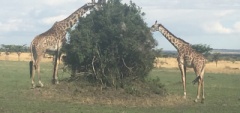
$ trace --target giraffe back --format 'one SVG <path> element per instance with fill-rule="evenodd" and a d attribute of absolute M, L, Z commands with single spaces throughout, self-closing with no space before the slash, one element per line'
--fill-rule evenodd
<path fill-rule="evenodd" d="M 183 59 L 184 60 L 183 62 L 185 66 L 189 67 L 193 67 L 194 69 L 194 67 L 198 68 L 196 67 L 203 68 L 205 65 L 205 61 L 206 61 L 204 57 L 201 53 L 196 52 L 191 46 L 190 43 L 189 45 L 185 45 L 182 47 L 180 47 L 178 51 L 179 55 L 179 59 Z"/>

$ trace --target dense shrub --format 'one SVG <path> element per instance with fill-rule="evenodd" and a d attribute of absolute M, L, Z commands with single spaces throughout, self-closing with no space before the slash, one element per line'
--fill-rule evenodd
<path fill-rule="evenodd" d="M 122 4 L 120 0 L 110 0 L 105 4 L 103 6 L 99 11 L 94 10 L 88 15 L 84 18 L 80 19 L 78 24 L 74 30 L 70 31 L 70 35 L 67 43 L 64 47 L 66 54 L 65 64 L 69 66 L 73 71 L 73 76 L 79 71 L 83 72 L 88 72 L 91 79 L 89 79 L 104 86 L 108 86 L 123 87 L 125 83 L 130 82 L 136 79 L 141 79 L 148 75 L 148 74 L 153 67 L 154 55 L 153 49 L 157 44 L 155 40 L 153 39 L 152 34 L 143 19 L 145 13 L 141 12 L 141 8 L 139 8 L 136 4 L 131 1 L 129 5 L 127 4 Z"/>

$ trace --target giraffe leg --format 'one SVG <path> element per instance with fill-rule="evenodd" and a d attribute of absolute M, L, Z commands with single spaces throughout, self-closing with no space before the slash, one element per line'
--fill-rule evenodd
<path fill-rule="evenodd" d="M 201 80 L 202 93 L 202 103 L 204 103 L 205 96 L 204 93 L 204 73 L 205 69 L 203 68 L 201 75 L 202 79 L 201 78 L 202 82 Z"/>
<path fill-rule="evenodd" d="M 36 69 L 34 65 L 32 65 L 32 69 L 31 67 L 32 71 L 31 75 L 32 73 L 31 77 L 32 83 L 31 81 L 32 87 L 33 88 L 37 87 L 36 86 L 34 82 L 35 73 L 35 69 Z"/>
<path fill-rule="evenodd" d="M 40 69 L 40 65 L 37 66 L 38 79 L 39 81 L 38 80 L 40 87 L 43 87 L 43 83 L 41 81 Z"/>
<path fill-rule="evenodd" d="M 54 64 L 53 77 L 52 83 L 55 84 L 59 84 L 58 78 L 57 74 L 58 76 L 58 64 L 59 60 L 58 62 L 59 56 L 59 51 L 57 51 L 55 55 Z"/>
<path fill-rule="evenodd" d="M 204 80 L 202 78 L 202 85 L 201 83 L 202 91 L 202 101 L 200 102 L 204 103 L 205 98 L 204 93 Z"/>
<path fill-rule="evenodd" d="M 202 82 L 202 78 L 201 77 L 198 81 L 198 87 L 197 94 L 197 98 L 193 101 L 197 102 L 198 102 L 198 101 L 200 97 L 201 86 Z"/>
<path fill-rule="evenodd" d="M 181 73 L 182 77 L 182 81 L 184 94 L 183 98 L 186 99 L 186 67 L 184 67 L 184 65 L 180 63 L 179 62 L 179 66 Z"/>
<path fill-rule="evenodd" d="M 204 95 L 204 84 L 203 80 L 204 72 L 204 67 L 200 67 L 202 66 L 198 67 L 194 67 L 194 70 L 197 77 L 193 82 L 196 81 L 194 82 L 198 81 L 198 85 L 197 96 L 197 98 L 193 101 L 198 102 L 199 98 L 200 100 L 201 91 L 202 89 L 202 99 L 205 98 Z"/>

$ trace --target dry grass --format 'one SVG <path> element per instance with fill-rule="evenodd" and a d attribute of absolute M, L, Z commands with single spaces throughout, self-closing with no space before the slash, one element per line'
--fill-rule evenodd
<path fill-rule="evenodd" d="M 230 61 L 219 61 L 217 67 L 216 66 L 215 62 L 208 62 L 206 65 L 205 73 L 218 73 L 235 74 L 240 73 L 240 61 L 235 61 L 234 63 Z M 160 67 L 167 68 L 176 68 L 177 70 L 178 66 L 177 59 L 175 58 L 156 58 L 154 65 L 157 68 L 162 68 Z M 12 53 L 7 57 L 3 51 L 0 56 L 0 60 L 17 61 L 18 61 L 18 57 L 17 53 Z M 31 56 L 30 53 L 22 53 L 20 57 L 20 61 L 29 61 L 31 60 Z M 42 62 L 50 62 L 53 60 L 50 58 L 42 58 Z M 188 70 L 191 71 L 192 71 L 192 69 Z"/>
<path fill-rule="evenodd" d="M 216 62 L 208 62 L 206 65 L 205 72 L 208 73 L 218 73 L 235 74 L 240 73 L 240 61 L 235 61 L 234 63 L 230 61 L 219 61 L 217 67 L 215 63 Z M 163 67 L 164 68 L 178 68 L 178 66 L 177 59 L 175 58 L 156 58 L 156 60 L 154 64 L 155 67 L 159 68 Z M 187 71 L 194 71 L 191 69 L 189 70 Z"/>
<path fill-rule="evenodd" d="M 10 53 L 11 54 L 7 56 L 7 54 L 6 56 L 4 52 L 1 52 L 0 56 L 0 60 L 16 61 L 18 61 L 18 56 L 16 52 Z M 31 54 L 29 53 L 21 53 L 20 57 L 20 61 L 30 61 L 31 59 Z M 42 62 L 49 62 L 53 60 L 50 58 L 42 58 Z"/>

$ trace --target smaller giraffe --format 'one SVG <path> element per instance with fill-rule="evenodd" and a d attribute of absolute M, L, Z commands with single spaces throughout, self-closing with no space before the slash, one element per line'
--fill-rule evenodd
<path fill-rule="evenodd" d="M 206 61 L 203 55 L 197 52 L 193 49 L 189 43 L 175 36 L 167 29 L 161 24 L 159 24 L 158 25 L 157 20 L 154 25 L 151 27 L 151 31 L 157 31 L 161 32 L 164 37 L 177 49 L 178 53 L 178 57 L 177 59 L 179 68 L 181 72 L 182 78 L 183 88 L 184 94 L 184 98 L 186 98 L 186 67 L 188 67 L 193 68 L 197 77 L 193 81 L 194 85 L 197 81 L 198 83 L 197 97 L 195 100 L 196 103 L 200 97 L 201 94 L 200 93 L 202 89 L 202 103 L 205 98 L 204 93 L 204 83 L 203 79 L 204 77 L 205 61 Z"/>

